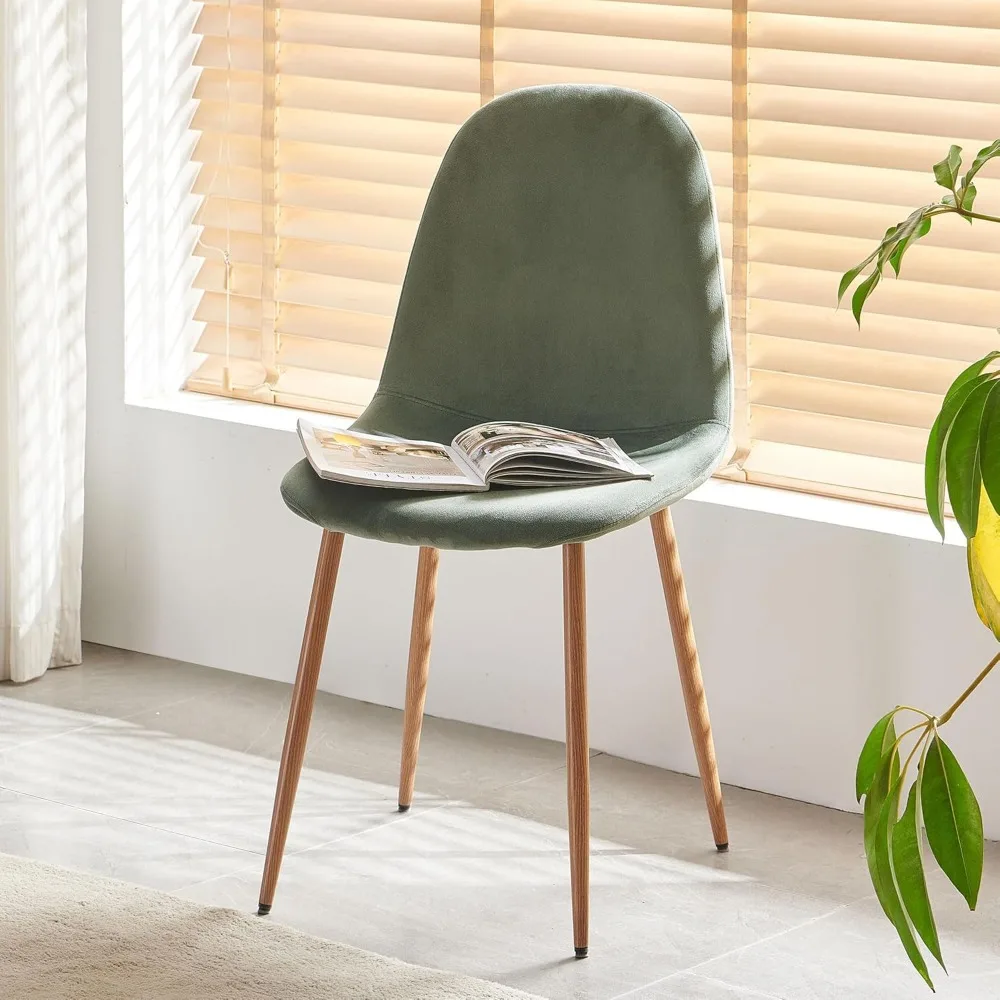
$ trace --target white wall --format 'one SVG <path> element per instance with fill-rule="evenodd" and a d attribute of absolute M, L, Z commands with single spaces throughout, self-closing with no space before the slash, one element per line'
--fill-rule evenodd
<path fill-rule="evenodd" d="M 117 0 L 91 0 L 90 179 L 89 388 L 84 633 L 89 640 L 284 680 L 293 678 L 319 533 L 285 509 L 277 493 L 281 474 L 300 454 L 291 432 L 124 404 L 120 26 Z M 874 531 L 692 500 L 679 504 L 676 516 L 724 781 L 851 809 L 854 763 L 865 733 L 877 717 L 898 701 L 941 712 L 992 653 L 996 645 L 972 612 L 961 548 Z M 563 713 L 559 552 L 444 553 L 428 709 L 429 713 L 560 739 Z M 694 770 L 648 527 L 639 525 L 588 546 L 592 745 L 613 753 L 686 771 Z M 391 706 L 401 704 L 416 552 L 348 539 L 321 682 L 323 689 Z M 1000 682 L 997 677 L 948 726 L 952 743 L 980 794 L 990 835 L 1000 838 L 1000 773 L 993 721 L 1000 712 Z M 487 635 L 482 626 L 484 608 L 511 627 Z"/>

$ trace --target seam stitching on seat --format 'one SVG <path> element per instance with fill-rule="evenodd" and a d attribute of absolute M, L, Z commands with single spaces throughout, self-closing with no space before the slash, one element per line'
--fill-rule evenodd
<path fill-rule="evenodd" d="M 730 427 L 725 421 L 714 418 L 694 419 L 661 425 L 650 425 L 634 427 L 590 430 L 591 436 L 632 433 L 666 431 L 705 425 L 709 424 L 721 427 L 729 431 Z M 379 388 L 374 396 L 390 396 L 416 403 L 444 412 L 485 422 L 498 419 L 483 415 L 450 407 L 410 394 L 388 389 Z"/>

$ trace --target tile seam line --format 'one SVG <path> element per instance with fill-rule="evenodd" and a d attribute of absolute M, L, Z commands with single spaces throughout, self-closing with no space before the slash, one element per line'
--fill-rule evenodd
<path fill-rule="evenodd" d="M 698 975 L 697 970 L 713 962 L 739 954 L 813 925 L 826 919 L 859 901 L 855 900 L 837 906 L 829 911 L 759 939 L 721 953 L 684 968 L 676 970 L 668 975 L 613 996 L 608 1000 L 624 1000 L 628 997 L 634 997 L 644 991 L 684 974 Z M 745 989 L 741 985 L 726 982 L 726 986 L 733 986 L 738 989 Z"/>
<path fill-rule="evenodd" d="M 16 795 L 79 811 L 136 827 L 239 852 L 255 858 L 263 857 L 262 853 L 233 845 L 135 820 L 122 817 L 87 806 L 64 802 L 60 800 L 0 784 L 0 788 Z"/>

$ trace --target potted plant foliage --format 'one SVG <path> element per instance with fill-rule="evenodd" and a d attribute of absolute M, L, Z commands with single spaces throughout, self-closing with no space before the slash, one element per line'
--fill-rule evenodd
<path fill-rule="evenodd" d="M 897 932 L 908 957 L 928 985 L 933 987 L 925 952 L 945 967 L 924 872 L 923 834 L 937 864 L 973 910 L 976 905 L 983 868 L 984 846 L 982 816 L 974 791 L 940 732 L 1000 661 L 999 651 L 951 706 L 938 714 L 899 705 L 876 722 L 863 746 L 857 766 L 856 789 L 859 802 L 864 799 L 864 845 L 870 874 L 879 902 Z M 964 370 L 949 387 L 928 437 L 925 461 L 925 494 L 928 513 L 943 539 L 945 497 L 967 541 L 968 566 L 973 600 L 981 620 L 1000 641 L 1000 371 L 1000 351 L 993 351 Z M 977 212 L 975 177 L 989 161 L 1000 158 L 999 140 L 979 151 L 963 174 L 962 149 L 955 145 L 933 169 L 936 182 L 947 191 L 940 200 L 917 209 L 902 222 L 889 228 L 872 254 L 842 276 L 838 301 L 854 286 L 851 300 L 853 315 L 860 325 L 865 303 L 890 269 L 898 277 L 907 250 L 930 231 L 933 221 L 940 216 L 957 216 L 969 222 L 1000 223 L 1000 217 Z"/>

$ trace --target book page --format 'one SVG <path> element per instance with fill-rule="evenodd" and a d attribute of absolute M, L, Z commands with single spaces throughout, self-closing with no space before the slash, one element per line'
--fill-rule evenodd
<path fill-rule="evenodd" d="M 474 426 L 457 435 L 453 443 L 485 479 L 499 464 L 549 471 L 557 477 L 562 469 L 571 474 L 582 466 L 597 470 L 617 470 L 629 476 L 649 476 L 612 441 L 595 438 L 585 434 L 524 422 L 513 421 L 503 422 L 497 421 Z"/>
<path fill-rule="evenodd" d="M 371 435 L 346 429 L 318 427 L 305 420 L 299 420 L 299 433 L 308 458 L 316 471 L 322 478 L 360 484 L 415 489 L 482 489 L 484 485 L 466 468 L 449 447 L 434 442 L 412 441 L 389 436 Z"/>

